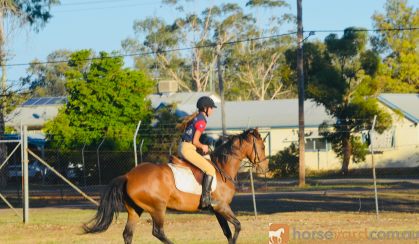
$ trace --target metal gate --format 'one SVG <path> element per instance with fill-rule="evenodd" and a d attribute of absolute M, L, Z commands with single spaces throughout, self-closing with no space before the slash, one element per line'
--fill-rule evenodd
<path fill-rule="evenodd" d="M 16 151 L 20 148 L 21 155 L 20 158 L 20 175 L 16 175 L 16 179 L 21 179 L 22 183 L 22 197 L 23 215 L 20 214 L 0 192 L 0 197 L 18 216 L 22 217 L 24 223 L 29 223 L 29 180 L 30 176 L 29 169 L 29 155 L 30 155 L 59 178 L 79 193 L 86 199 L 98 206 L 98 202 L 96 201 L 81 190 L 55 169 L 52 167 L 41 157 L 28 148 L 28 138 L 27 127 L 23 126 L 21 129 L 20 138 L 19 140 L 0 140 L 0 143 L 17 143 L 16 147 L 12 151 L 7 157 L 4 162 L 0 166 L 0 170 L 6 165 L 8 161 Z"/>

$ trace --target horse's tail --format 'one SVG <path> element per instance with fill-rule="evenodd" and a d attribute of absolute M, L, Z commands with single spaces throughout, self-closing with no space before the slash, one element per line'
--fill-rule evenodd
<path fill-rule="evenodd" d="M 102 232 L 108 229 L 113 220 L 114 216 L 117 218 L 118 216 L 118 211 L 124 208 L 124 199 L 126 183 L 127 179 L 125 174 L 112 180 L 101 196 L 100 203 L 96 214 L 94 218 L 87 223 L 83 225 L 84 233 L 93 233 Z M 89 224 L 93 223 L 93 225 Z"/>

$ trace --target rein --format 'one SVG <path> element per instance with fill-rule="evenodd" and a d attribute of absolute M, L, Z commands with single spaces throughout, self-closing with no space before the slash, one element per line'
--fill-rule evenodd
<path fill-rule="evenodd" d="M 217 172 L 218 171 L 222 177 L 222 179 L 225 183 L 228 180 L 234 184 L 235 186 L 237 183 L 237 175 L 234 180 L 229 174 L 228 174 L 216 163 L 211 160 L 210 160 Z M 253 145 L 252 145 L 254 153 L 255 153 L 255 162 L 251 162 L 251 166 L 252 168 L 256 166 L 255 165 L 266 160 L 268 158 L 266 157 L 260 160 L 259 154 L 257 150 L 255 137 L 253 135 Z M 242 159 L 239 158 L 233 154 L 224 154 L 224 156 L 231 157 L 241 161 Z M 211 149 L 210 149 L 212 154 L 214 151 Z"/>
<path fill-rule="evenodd" d="M 234 179 L 229 175 L 216 163 L 212 162 L 212 159 L 211 162 L 215 168 L 220 174 L 222 177 L 222 179 L 225 183 L 228 180 L 232 182 L 235 186 L 236 184 L 236 180 Z"/>

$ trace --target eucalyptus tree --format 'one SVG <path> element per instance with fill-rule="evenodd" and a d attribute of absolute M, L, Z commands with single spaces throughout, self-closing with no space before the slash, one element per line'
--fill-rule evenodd
<path fill-rule="evenodd" d="M 255 100 L 273 99 L 292 95 L 292 90 L 293 82 L 289 75 L 290 71 L 285 64 L 285 51 L 290 48 L 293 40 L 293 35 L 288 35 L 278 36 L 280 27 L 285 23 L 289 23 L 294 21 L 294 16 L 287 14 L 280 16 L 273 15 L 266 19 L 268 28 L 262 28 L 258 22 L 248 25 L 244 32 L 243 31 L 238 39 L 248 39 L 252 41 L 240 42 L 230 48 L 227 54 L 227 60 L 226 64 L 228 68 L 227 86 L 229 86 L 228 97 L 242 100 L 257 99 Z M 286 2 L 282 1 L 248 1 L 247 6 L 253 9 L 258 8 L 268 8 L 272 11 L 276 12 L 278 8 L 285 8 L 290 6 Z M 271 38 L 263 38 L 267 36 L 271 36 Z"/>
<path fill-rule="evenodd" d="M 382 132 L 391 126 L 391 116 L 381 109 L 376 98 L 382 85 L 382 81 L 376 76 L 380 63 L 380 58 L 376 52 L 366 49 L 367 35 L 363 29 L 353 28 L 346 28 L 343 35 L 340 39 L 336 34 L 331 34 L 326 37 L 323 43 L 304 43 L 304 57 L 307 97 L 324 106 L 327 112 L 336 119 L 336 123 L 325 122 L 318 128 L 322 135 L 332 143 L 332 148 L 342 160 L 342 173 L 347 175 L 351 159 L 355 163 L 365 160 L 368 146 L 360 141 L 359 134 L 362 130 L 371 129 L 373 118 L 377 114 L 377 123 L 375 128 L 378 132 Z M 295 67 L 295 49 L 287 52 L 287 59 L 291 67 Z"/>
<path fill-rule="evenodd" d="M 383 68 L 381 74 L 382 79 L 386 79 L 385 91 L 394 92 L 419 92 L 419 29 L 419 7 L 409 6 L 408 0 L 387 0 L 385 7 L 385 13 L 380 13 L 376 12 L 372 17 L 375 29 L 384 29 L 378 32 L 371 38 L 374 48 L 385 55 Z M 407 30 L 396 30 L 405 28 Z"/>
<path fill-rule="evenodd" d="M 65 76 L 65 72 L 70 69 L 67 62 L 72 52 L 67 50 L 58 50 L 53 52 L 47 56 L 47 63 L 42 63 L 36 59 L 32 61 L 26 71 L 27 71 L 28 75 L 22 79 L 23 85 L 28 87 L 28 88 L 32 96 L 63 96 L 67 95 L 65 88 L 66 79 Z"/>
<path fill-rule="evenodd" d="M 239 46 L 241 39 L 257 38 L 264 34 L 277 30 L 279 22 L 286 18 L 272 18 L 269 23 L 273 25 L 268 32 L 258 29 L 256 24 L 257 20 L 251 12 L 257 7 L 283 7 L 287 5 L 281 0 L 248 1 L 246 8 L 238 4 L 226 2 L 221 4 L 210 4 L 199 13 L 186 11 L 188 1 L 167 0 L 162 2 L 177 9 L 183 16 L 177 18 L 170 24 L 156 17 L 150 17 L 134 22 L 134 32 L 137 38 L 128 38 L 121 43 L 125 51 L 132 52 L 155 52 L 155 55 L 137 57 L 137 67 L 147 67 L 151 74 L 155 68 L 158 78 L 170 78 L 178 81 L 182 90 L 191 91 L 205 91 L 215 87 L 210 85 L 215 83 L 214 81 L 217 59 L 220 55 L 224 70 L 222 75 L 226 76 L 227 96 L 234 99 L 242 95 L 236 95 L 237 87 L 243 88 L 241 80 L 237 77 L 229 77 L 228 73 L 236 72 L 238 64 L 246 58 L 242 56 L 235 57 L 234 55 L 241 55 L 239 48 L 233 46 Z M 258 52 L 247 51 L 246 56 L 253 56 L 264 55 L 259 61 L 265 60 L 266 65 L 261 63 L 260 67 L 264 66 L 269 70 L 264 83 L 268 83 L 273 81 L 271 73 L 276 72 L 278 56 L 273 40 L 270 44 L 270 52 L 274 51 L 274 65 L 270 65 L 271 59 L 266 60 L 267 55 L 263 50 L 263 46 L 254 42 L 253 50 Z M 166 52 L 165 50 L 181 48 L 183 47 L 197 47 L 186 50 Z M 259 95 L 243 96 L 252 99 L 261 97 Z M 274 81 L 277 90 L 281 83 Z M 263 91 L 264 94 L 276 94 L 270 91 Z M 275 89 L 270 85 L 266 85 L 271 89 Z M 248 93 L 240 89 L 240 93 Z M 251 90 L 252 95 L 257 91 Z M 246 72 L 259 72 L 255 70 Z M 257 34 L 251 30 L 257 30 Z M 278 52 L 282 51 L 279 47 Z"/>

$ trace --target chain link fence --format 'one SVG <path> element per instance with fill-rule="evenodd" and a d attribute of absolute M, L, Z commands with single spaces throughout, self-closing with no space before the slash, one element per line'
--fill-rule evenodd
<path fill-rule="evenodd" d="M 253 167 L 253 178 L 258 212 L 265 213 L 287 211 L 320 210 L 335 211 L 339 210 L 362 211 L 374 211 L 374 198 L 370 171 L 366 168 L 364 174 L 359 176 L 359 180 L 341 178 L 338 174 L 327 177 L 307 174 L 308 187 L 304 189 L 298 189 L 297 178 L 274 178 L 268 174 L 257 172 Z M 76 150 L 41 149 L 32 147 L 31 149 L 52 167 L 87 194 L 98 201 L 102 189 L 114 178 L 126 173 L 135 166 L 135 158 L 133 150 L 118 151 L 99 148 L 99 144 L 86 147 L 81 147 Z M 29 156 L 30 207 L 69 205 L 95 207 L 75 190 L 33 157 Z M 398 169 L 395 176 L 395 170 L 377 171 L 379 204 L 380 210 L 389 211 L 406 211 L 415 212 L 419 211 L 419 207 L 417 195 L 419 183 L 418 175 L 418 168 L 405 170 Z M 140 130 L 138 141 L 138 150 L 137 154 L 138 162 L 167 163 L 171 154 L 177 154 L 179 135 L 175 130 L 160 130 L 156 129 L 151 131 Z M 15 207 L 21 207 L 22 200 L 21 154 L 17 149 L 2 170 L 5 179 L 1 187 L 0 193 Z M 233 201 L 233 208 L 238 211 L 253 212 L 251 192 L 252 188 L 249 162 L 243 161 L 236 180 L 237 195 Z M 219 132 L 209 132 L 207 137 L 212 138 L 213 142 L 220 136 Z M 382 179 L 393 175 L 400 180 Z M 5 201 L 0 201 L 0 208 L 6 207 Z M 11 152 L 15 144 L 10 144 L 7 151 Z M 262 137 L 270 136 L 268 132 L 261 132 Z M 264 145 L 269 149 L 269 139 Z M 266 156 L 271 156 L 267 150 Z"/>

